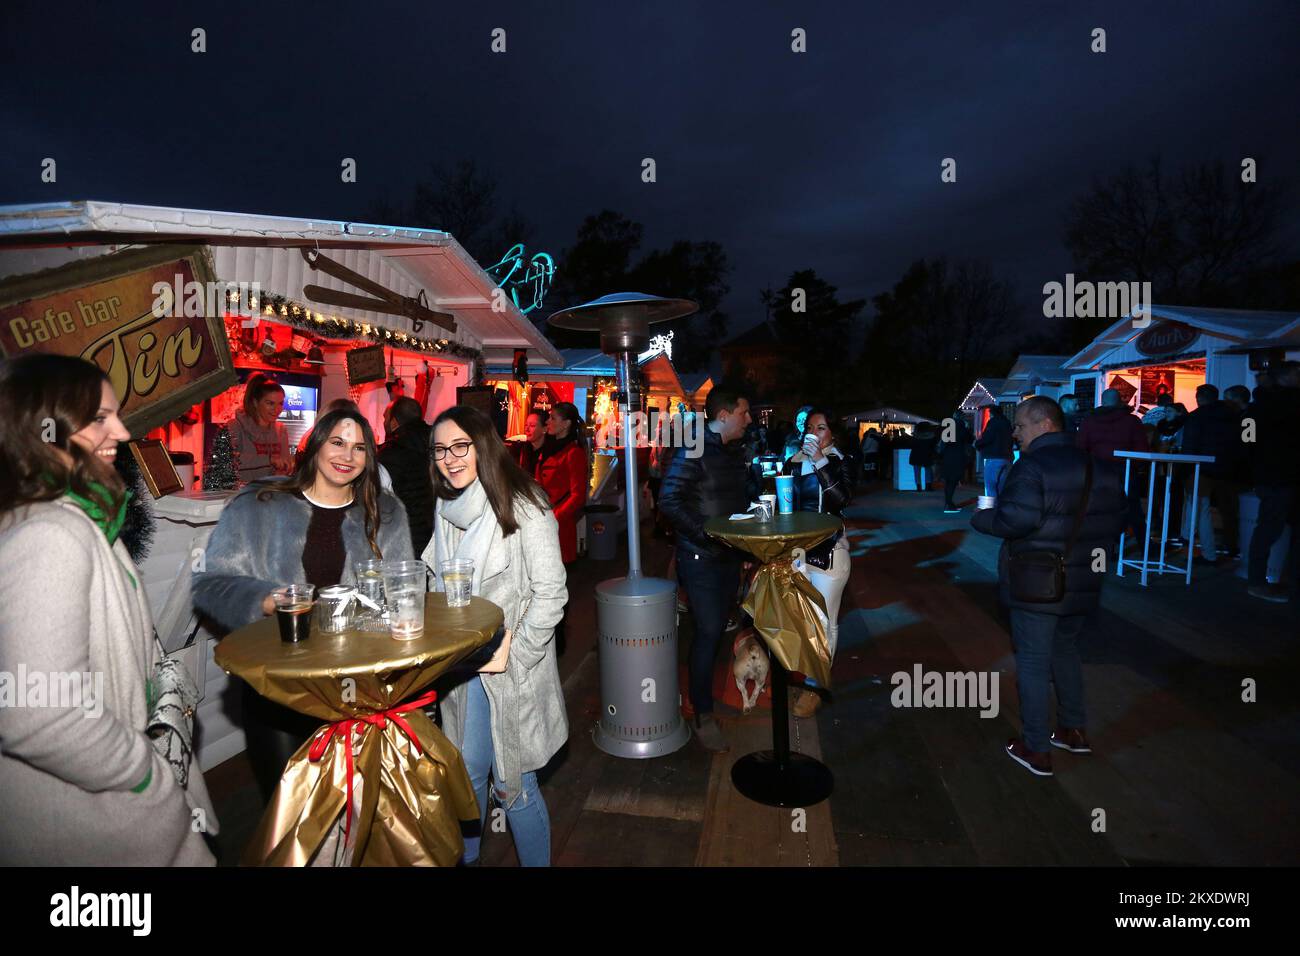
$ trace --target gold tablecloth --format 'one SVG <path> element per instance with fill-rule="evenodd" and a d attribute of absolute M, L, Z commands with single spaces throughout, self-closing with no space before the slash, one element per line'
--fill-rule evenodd
<path fill-rule="evenodd" d="M 804 674 L 826 689 L 830 686 L 830 652 L 823 616 L 827 612 L 822 596 L 804 575 L 793 569 L 795 554 L 813 547 L 829 538 L 844 526 L 836 516 L 809 512 L 797 512 L 790 515 L 777 515 L 769 522 L 760 522 L 755 518 L 733 521 L 726 517 L 712 518 L 704 524 L 706 533 L 752 556 L 761 563 L 743 605 L 768 647 L 786 669 Z"/>
<path fill-rule="evenodd" d="M 424 636 L 414 641 L 398 641 L 383 633 L 351 632 L 336 636 L 317 633 L 301 643 L 282 643 L 274 615 L 235 631 L 219 642 L 213 659 L 226 671 L 245 680 L 262 696 L 326 723 L 292 758 L 243 858 L 247 865 L 306 865 L 332 838 L 344 820 L 343 859 L 353 865 L 455 865 L 463 850 L 460 821 L 478 820 L 478 808 L 461 755 L 419 707 L 401 709 L 439 676 L 491 640 L 504 618 L 500 607 L 476 596 L 466 608 L 447 608 L 444 593 L 427 594 Z"/>

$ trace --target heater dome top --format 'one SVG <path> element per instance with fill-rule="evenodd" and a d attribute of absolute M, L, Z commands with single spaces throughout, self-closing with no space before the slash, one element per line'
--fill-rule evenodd
<path fill-rule="evenodd" d="M 635 292 L 620 292 L 606 295 L 586 303 L 556 312 L 549 317 L 549 323 L 559 328 L 583 331 L 602 331 L 613 324 L 623 326 L 661 322 L 691 315 L 698 311 L 698 304 L 691 300 L 667 298 Z"/>

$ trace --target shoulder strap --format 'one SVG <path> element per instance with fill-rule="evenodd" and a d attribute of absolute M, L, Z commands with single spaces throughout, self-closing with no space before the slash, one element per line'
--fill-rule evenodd
<path fill-rule="evenodd" d="M 1079 508 L 1076 514 L 1071 531 L 1064 548 L 1063 556 L 1067 561 L 1074 546 L 1088 507 L 1093 476 L 1093 461 L 1091 455 L 1086 455 L 1085 482 Z"/>

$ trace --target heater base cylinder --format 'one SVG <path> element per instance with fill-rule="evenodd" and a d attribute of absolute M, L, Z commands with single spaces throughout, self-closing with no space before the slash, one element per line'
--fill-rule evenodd
<path fill-rule="evenodd" d="M 691 736 L 689 728 L 682 718 L 678 676 L 676 582 L 656 578 L 626 577 L 603 581 L 596 590 L 601 699 L 601 717 L 593 732 L 594 744 L 605 753 L 624 758 L 649 758 L 667 755 L 681 748 Z"/>

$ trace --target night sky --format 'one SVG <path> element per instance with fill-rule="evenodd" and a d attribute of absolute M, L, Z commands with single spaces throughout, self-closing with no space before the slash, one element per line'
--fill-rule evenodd
<path fill-rule="evenodd" d="M 0 15 L 4 63 L 0 112 L 0 203 L 95 199 L 336 219 L 364 219 L 373 200 L 407 201 L 432 160 L 476 159 L 500 181 L 499 198 L 536 224 L 540 248 L 559 254 L 584 216 L 609 207 L 645 224 L 647 248 L 679 238 L 720 241 L 734 264 L 726 303 L 734 333 L 762 317 L 757 291 L 809 266 L 850 296 L 870 297 L 888 288 L 914 258 L 983 256 L 1030 297 L 1072 267 L 1061 239 L 1063 210 L 1091 179 L 1159 153 L 1171 169 L 1191 161 L 1258 159 L 1260 182 L 1300 169 L 1300 113 L 1295 58 L 1300 45 L 1300 3 L 818 3 L 604 3 L 12 3 Z M 343 157 L 358 160 L 358 183 L 339 182 Z M 958 159 L 958 183 L 939 181 L 943 157 Z M 192 28 L 206 29 L 208 53 L 190 53 Z M 791 29 L 807 30 L 808 53 L 791 53 Z M 40 182 L 40 162 L 57 159 L 58 183 Z M 1108 53 L 1090 52 L 1092 28 L 1106 29 Z M 489 50 L 494 27 L 508 31 L 505 55 Z M 656 159 L 658 182 L 641 182 L 642 158 Z"/>

